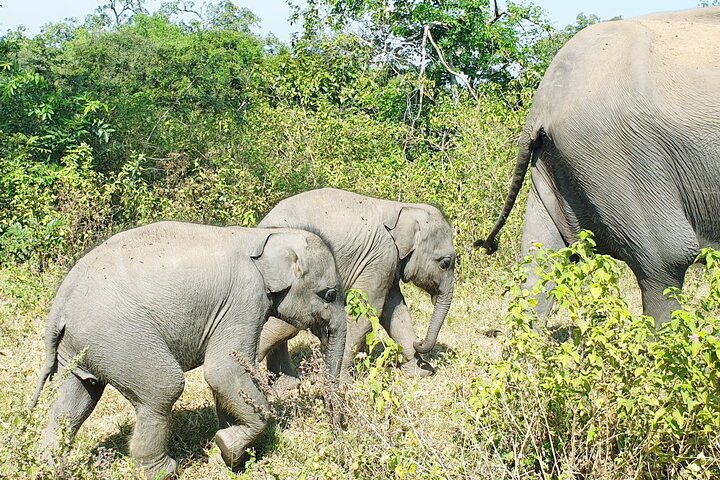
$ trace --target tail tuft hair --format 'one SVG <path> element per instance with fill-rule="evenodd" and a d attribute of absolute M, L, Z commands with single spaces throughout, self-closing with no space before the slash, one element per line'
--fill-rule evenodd
<path fill-rule="evenodd" d="M 498 249 L 499 245 L 499 242 L 496 238 L 489 242 L 487 239 L 478 239 L 473 244 L 475 248 L 484 248 L 487 255 L 491 255 L 495 253 Z"/>

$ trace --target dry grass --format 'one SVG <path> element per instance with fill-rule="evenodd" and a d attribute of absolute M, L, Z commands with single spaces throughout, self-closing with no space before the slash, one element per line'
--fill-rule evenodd
<path fill-rule="evenodd" d="M 314 338 L 304 333 L 291 342 L 291 351 L 306 371 L 299 395 L 273 399 L 277 419 L 263 444 L 257 448 L 257 458 L 238 478 L 497 478 L 505 473 L 492 463 L 490 453 L 479 449 L 469 407 L 470 385 L 473 379 L 484 376 L 488 365 L 500 355 L 500 340 L 487 336 L 486 332 L 500 327 L 505 301 L 499 293 L 488 294 L 486 286 L 466 282 L 458 285 L 454 304 L 437 346 L 426 358 L 437 367 L 437 375 L 426 379 L 405 379 L 394 369 L 386 374 L 388 394 L 399 401 L 398 405 L 379 412 L 370 399 L 367 376 L 359 378 L 343 395 L 343 408 L 348 424 L 345 429 L 335 428 L 326 413 L 319 384 L 323 368 L 313 353 Z M 62 272 L 55 270 L 39 275 L 20 268 L 0 270 L 0 451 L 7 450 L 10 439 L 18 443 L 32 464 L 33 449 L 45 419 L 23 416 L 28 422 L 37 421 L 27 433 L 19 435 L 11 421 L 19 405 L 24 405 L 32 392 L 44 358 L 43 335 L 46 314 Z M 109 386 L 94 413 L 81 429 L 72 451 L 76 478 L 132 478 L 133 464 L 126 448 L 134 421 L 134 413 L 129 402 Z M 211 440 L 216 427 L 212 397 L 202 377 L 201 368 L 187 374 L 185 391 L 174 408 L 170 452 L 180 463 L 182 479 L 215 479 L 236 478 L 225 466 L 209 460 L 218 451 Z M 412 287 L 405 290 L 419 333 L 424 333 L 433 308 L 427 296 Z M 5 476 L 13 477 L 13 462 L 21 469 L 28 465 L 9 455 L 1 456 L 7 463 Z M 624 284 L 632 293 L 631 304 L 639 311 L 639 297 L 633 280 L 629 275 Z M 29 471 L 14 471 L 16 478 L 26 478 Z M 50 396 L 44 391 L 42 405 L 47 405 Z"/>

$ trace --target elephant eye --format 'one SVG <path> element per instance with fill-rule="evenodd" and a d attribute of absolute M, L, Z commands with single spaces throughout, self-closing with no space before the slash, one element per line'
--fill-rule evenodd
<path fill-rule="evenodd" d="M 320 297 L 321 296 L 325 302 L 330 303 L 334 303 L 337 297 L 337 290 L 333 288 L 331 288 L 321 293 Z"/>
<path fill-rule="evenodd" d="M 451 259 L 447 257 L 444 258 L 440 260 L 440 265 L 439 265 L 442 270 L 447 270 L 451 265 Z"/>

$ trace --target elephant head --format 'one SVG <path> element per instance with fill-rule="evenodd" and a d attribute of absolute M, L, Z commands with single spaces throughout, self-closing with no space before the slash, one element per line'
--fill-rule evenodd
<path fill-rule="evenodd" d="M 327 364 L 333 377 L 339 375 L 344 350 L 346 331 L 345 296 L 332 253 L 322 240 L 314 234 L 297 231 L 278 231 L 267 236 L 251 257 L 263 277 L 266 289 L 272 299 L 273 307 L 272 315 L 299 329 L 309 329 L 321 340 Z"/>
<path fill-rule="evenodd" d="M 385 225 L 397 247 L 401 270 L 401 279 L 405 282 L 411 282 L 430 294 L 434 305 L 434 311 L 424 342 L 415 342 L 414 346 L 417 352 L 426 353 L 434 348 L 439 331 L 447 315 L 452 301 L 455 283 L 455 269 L 456 253 L 452 240 L 452 230 L 444 216 L 436 207 L 424 206 L 404 206 Z"/>

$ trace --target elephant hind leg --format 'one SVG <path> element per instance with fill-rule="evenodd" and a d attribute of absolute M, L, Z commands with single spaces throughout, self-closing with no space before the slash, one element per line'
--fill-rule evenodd
<path fill-rule="evenodd" d="M 521 243 L 521 255 L 524 259 L 527 255 L 536 255 L 535 243 L 541 243 L 545 249 L 559 250 L 567 245 L 559 230 L 553 221 L 538 193 L 534 183 L 529 194 Z M 540 318 L 546 317 L 552 309 L 553 300 L 543 293 L 539 295 L 536 310 Z M 528 265 L 528 278 L 522 287 L 531 290 L 538 283 L 539 279 L 535 262 Z M 557 202 L 554 196 L 547 194 L 546 202 Z M 537 188 L 544 188 L 539 184 Z"/>
<path fill-rule="evenodd" d="M 134 404 L 136 415 L 136 424 L 129 446 L 130 453 L 144 470 L 147 478 L 155 478 L 159 475 L 171 476 L 176 474 L 177 462 L 169 456 L 167 448 L 170 435 L 170 420 L 172 407 L 183 392 L 185 383 L 183 370 L 168 350 L 154 345 L 152 349 L 148 348 L 141 364 L 128 364 L 116 359 L 115 365 L 123 365 L 122 377 L 111 383 Z M 118 372 L 115 377 L 120 377 Z"/>
<path fill-rule="evenodd" d="M 682 288 L 683 278 L 676 278 L 674 279 L 668 279 L 663 282 L 659 282 L 654 279 L 650 280 L 639 281 L 642 294 L 643 313 L 654 318 L 656 323 L 656 328 L 660 328 L 665 323 L 671 319 L 672 312 L 680 307 L 677 301 L 664 295 L 665 288 L 672 287 Z"/>
<path fill-rule="evenodd" d="M 69 440 L 72 441 L 80 427 L 93 411 L 103 393 L 105 385 L 92 380 L 82 380 L 71 372 L 61 385 L 56 399 L 51 408 L 49 424 L 43 435 L 42 443 L 48 459 L 52 464 L 51 452 L 59 446 L 58 428 L 66 421 L 69 428 Z"/>
<path fill-rule="evenodd" d="M 636 274 L 642 295 L 643 313 L 654 318 L 656 323 L 656 328 L 660 328 L 665 323 L 671 320 L 672 312 L 680 308 L 679 303 L 673 298 L 666 296 L 663 292 L 670 287 L 682 288 L 686 271 L 693 262 L 697 254 L 691 254 L 684 258 L 664 259 L 662 271 L 648 269 L 644 270 L 632 268 Z"/>
<path fill-rule="evenodd" d="M 287 341 L 283 341 L 276 346 L 266 357 L 268 370 L 277 376 L 274 384 L 274 388 L 291 389 L 299 386 L 300 382 L 299 376 L 292 362 Z"/>
<path fill-rule="evenodd" d="M 136 424 L 130 444 L 130 453 L 137 460 L 144 470 L 147 478 L 155 479 L 158 475 L 171 476 L 177 473 L 177 462 L 167 454 L 167 447 L 170 431 L 170 414 L 171 408 L 162 407 L 141 403 L 135 405 L 136 415 Z"/>
<path fill-rule="evenodd" d="M 672 312 L 680 307 L 678 302 L 662 293 L 669 287 L 682 288 L 686 271 L 696 258 L 699 251 L 699 245 L 693 230 L 684 217 L 670 218 L 658 215 L 654 217 L 654 224 L 659 226 L 658 231 L 650 230 L 655 235 L 649 235 L 641 242 L 637 242 L 640 246 L 630 252 L 637 252 L 635 256 L 625 260 L 635 274 L 641 289 L 644 314 L 655 318 L 657 329 L 671 319 Z"/>

